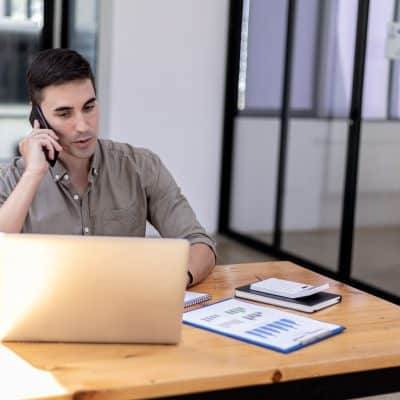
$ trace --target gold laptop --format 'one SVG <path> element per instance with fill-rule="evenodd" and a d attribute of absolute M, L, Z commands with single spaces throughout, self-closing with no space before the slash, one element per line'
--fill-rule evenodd
<path fill-rule="evenodd" d="M 0 339 L 6 341 L 41 341 L 139 343 L 178 343 L 180 336 L 189 249 L 188 241 L 179 239 L 151 239 L 139 238 L 18 234 L 0 234 Z"/>

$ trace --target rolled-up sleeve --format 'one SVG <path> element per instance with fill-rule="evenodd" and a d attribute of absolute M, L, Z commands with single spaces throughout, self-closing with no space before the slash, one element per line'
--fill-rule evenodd
<path fill-rule="evenodd" d="M 7 166 L 0 166 L 0 207 L 3 205 L 14 189 L 20 177 L 21 173 L 16 166 L 16 159 L 11 164 Z"/>
<path fill-rule="evenodd" d="M 203 243 L 209 246 L 216 256 L 216 246 L 215 242 L 205 231 L 197 219 L 193 210 L 169 171 L 167 169 L 158 156 L 149 151 L 150 155 L 148 160 L 149 164 L 145 171 L 149 185 L 147 186 L 148 206 L 148 219 L 159 232 L 162 237 L 173 238 L 182 238 L 186 239 L 192 244 L 199 243 Z"/>

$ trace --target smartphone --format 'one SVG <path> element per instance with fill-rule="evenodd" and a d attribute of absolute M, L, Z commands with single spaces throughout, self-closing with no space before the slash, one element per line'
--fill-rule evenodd
<path fill-rule="evenodd" d="M 29 118 L 31 124 L 33 128 L 34 124 L 34 120 L 37 120 L 39 122 L 40 128 L 45 129 L 52 129 L 45 118 L 40 106 L 36 105 L 33 105 Z M 57 160 L 59 153 L 58 151 L 54 149 L 54 159 L 50 159 L 48 149 L 44 148 L 43 150 L 47 161 L 51 167 L 55 167 L 54 166 Z"/>

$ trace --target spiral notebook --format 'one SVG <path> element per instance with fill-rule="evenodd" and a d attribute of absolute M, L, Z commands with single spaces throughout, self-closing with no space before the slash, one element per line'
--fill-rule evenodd
<path fill-rule="evenodd" d="M 207 301 L 211 299 L 211 295 L 210 295 L 206 293 L 202 293 L 189 291 L 185 291 L 184 302 L 184 307 L 189 307 L 199 303 Z"/>

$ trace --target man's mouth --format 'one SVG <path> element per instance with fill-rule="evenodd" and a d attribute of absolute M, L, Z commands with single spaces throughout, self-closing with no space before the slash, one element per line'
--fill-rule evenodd
<path fill-rule="evenodd" d="M 73 142 L 74 143 L 85 143 L 91 140 L 93 138 L 91 137 L 87 137 L 85 138 L 81 138 Z"/>
<path fill-rule="evenodd" d="M 92 144 L 94 137 L 87 137 L 85 138 L 81 138 L 71 143 L 75 146 L 75 147 L 83 149 L 89 148 Z"/>

